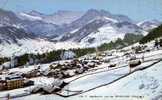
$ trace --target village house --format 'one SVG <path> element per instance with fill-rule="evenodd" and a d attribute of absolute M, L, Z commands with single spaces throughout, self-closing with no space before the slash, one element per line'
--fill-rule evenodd
<path fill-rule="evenodd" d="M 21 88 L 24 86 L 24 78 L 22 76 L 14 75 L 5 75 L 7 76 L 0 77 L 0 90 L 10 90 L 14 89 Z"/>

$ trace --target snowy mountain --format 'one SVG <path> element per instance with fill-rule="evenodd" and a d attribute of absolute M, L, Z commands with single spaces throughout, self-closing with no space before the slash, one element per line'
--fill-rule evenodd
<path fill-rule="evenodd" d="M 84 13 L 83 12 L 75 11 L 71 11 L 61 10 L 53 14 L 49 15 L 43 14 L 36 11 L 34 11 L 23 13 L 25 12 L 21 13 L 18 13 L 17 15 L 20 19 L 28 21 L 34 21 L 34 23 L 40 23 L 42 25 L 32 25 L 33 27 L 34 28 L 30 28 L 30 24 L 29 27 L 27 24 L 27 30 L 31 30 L 28 32 L 38 33 L 42 34 L 42 33 L 49 37 L 53 39 L 54 38 L 56 38 L 60 33 L 60 35 L 64 33 L 69 32 L 70 29 L 68 28 L 72 27 L 70 28 L 74 29 L 73 26 L 69 26 L 71 22 L 75 21 L 76 20 L 81 17 Z M 47 31 L 45 31 L 41 29 L 45 29 Z M 33 24 L 33 23 L 29 23 L 32 24 Z"/>
<path fill-rule="evenodd" d="M 24 13 L 20 12 L 22 13 L 19 13 L 19 15 L 17 14 L 19 18 L 23 19 L 24 20 L 29 20 L 33 21 L 38 20 L 42 20 L 42 17 L 31 15 Z"/>
<path fill-rule="evenodd" d="M 58 25 L 68 24 L 76 20 L 81 17 L 84 13 L 83 12 L 75 11 L 71 11 L 61 10 L 51 15 L 49 15 L 44 18 L 45 22 L 52 23 Z"/>
<path fill-rule="evenodd" d="M 4 12 L 0 16 L 3 18 L 0 18 L 2 20 L 0 25 L 7 24 L 7 26 L 13 26 L 23 28 L 26 32 L 33 33 L 38 36 L 48 37 L 50 39 L 60 41 L 71 40 L 75 40 L 75 42 L 81 42 L 81 40 L 90 34 L 96 31 L 104 25 L 108 24 L 110 28 L 111 27 L 113 28 L 115 34 L 117 33 L 115 32 L 122 33 L 128 33 L 141 32 L 141 31 L 140 27 L 135 24 L 134 24 L 132 20 L 126 16 L 122 15 L 118 15 L 112 14 L 111 13 L 104 10 L 99 10 L 91 9 L 84 13 L 84 14 L 80 12 L 74 11 L 59 11 L 51 15 L 47 15 L 40 13 L 36 11 L 32 11 L 28 13 L 23 12 L 18 14 L 15 14 L 12 12 L 1 10 Z M 4 20 L 7 18 L 7 21 Z M 96 24 L 100 23 L 99 24 L 99 25 Z M 80 38 L 77 37 L 79 36 Z"/>
<path fill-rule="evenodd" d="M 101 19 L 105 16 L 110 16 L 112 15 L 108 12 L 103 10 L 99 10 L 91 9 L 89 10 L 82 16 L 76 20 L 72 22 L 69 24 L 64 25 L 56 30 L 55 32 L 58 34 L 65 34 L 66 36 L 66 33 L 70 33 L 75 31 L 73 30 L 77 30 L 83 27 L 84 27 L 89 23 L 97 19 Z"/>
<path fill-rule="evenodd" d="M 49 34 L 53 34 L 51 35 L 56 36 L 55 31 L 57 27 L 58 29 L 58 26 L 54 24 L 47 23 L 41 20 L 43 18 L 39 17 L 30 15 L 24 13 L 20 13 L 22 17 L 20 19 L 20 16 L 16 16 L 18 15 L 10 11 L 7 11 L 0 9 L 0 26 L 11 26 L 24 29 L 25 31 L 29 33 L 33 33 L 34 35 L 41 36 L 48 36 Z"/>
<path fill-rule="evenodd" d="M 3 26 L 15 26 L 20 27 L 21 25 L 21 21 L 13 12 L 9 11 L 7 11 L 0 9 L 0 27 Z"/>
<path fill-rule="evenodd" d="M 147 21 L 143 21 L 136 24 L 143 29 L 143 30 L 148 31 L 159 26 L 161 23 L 160 21 L 154 20 L 145 20 Z"/>
<path fill-rule="evenodd" d="M 29 12 L 22 12 L 16 13 L 17 17 L 18 17 L 23 20 L 28 20 L 32 21 L 39 20 L 44 20 L 42 19 L 46 16 L 44 14 L 34 10 L 33 10 Z"/>
<path fill-rule="evenodd" d="M 112 15 L 108 12 L 103 10 L 99 10 L 91 9 L 87 11 L 83 16 L 78 19 L 74 21 L 68 25 L 62 28 L 67 30 L 64 31 L 66 32 L 70 32 L 76 29 L 84 27 L 84 26 L 93 21 L 97 19 L 100 19 L 101 17 L 101 19 L 105 16 L 110 16 Z"/>
<path fill-rule="evenodd" d="M 88 10 L 82 17 L 77 20 L 73 22 L 68 26 L 66 27 L 67 31 L 71 31 L 66 33 L 62 36 L 61 37 L 60 41 L 68 41 L 79 42 L 84 45 L 87 46 L 95 46 L 100 45 L 104 43 L 107 43 L 118 38 L 123 38 L 126 33 L 141 34 L 148 34 L 142 28 L 133 23 L 134 22 L 127 17 L 128 16 L 120 15 L 114 15 L 106 11 L 102 10 L 98 10 L 90 9 L 92 10 Z"/>
<path fill-rule="evenodd" d="M 43 14 L 37 11 L 32 10 L 31 12 L 25 12 L 21 13 L 23 12 L 16 14 L 20 17 L 18 18 L 29 20 L 42 20 L 43 22 L 50 23 L 58 25 L 68 24 L 74 21 L 79 18 L 83 15 L 83 12 L 76 11 L 72 11 L 60 10 L 53 14 L 49 15 Z"/>
<path fill-rule="evenodd" d="M 18 40 L 25 39 L 33 39 L 36 37 L 32 34 L 26 33 L 23 29 L 19 29 L 14 27 L 8 26 L 4 26 L 6 27 L 0 27 L 0 43 L 5 44 L 6 43 L 10 44 L 14 43 L 18 43 Z"/>
<path fill-rule="evenodd" d="M 54 37 L 58 35 L 59 34 L 55 34 L 55 30 L 59 27 L 57 25 L 49 23 L 43 22 L 45 21 L 37 20 L 33 21 L 23 20 L 23 24 L 22 25 L 25 31 L 26 30 L 28 32 L 33 33 L 38 36 L 45 37 L 52 35 L 54 36 Z"/>
<path fill-rule="evenodd" d="M 120 19 L 119 15 L 114 15 L 109 12 L 104 10 L 99 10 L 91 9 L 87 11 L 82 17 L 75 21 L 71 23 L 71 26 L 76 27 L 81 27 L 87 24 L 88 23 L 89 23 L 97 19 L 101 19 L 106 18 L 110 20 L 120 21 L 118 22 L 120 22 L 128 20 L 126 21 L 130 20 L 129 21 L 131 20 L 127 17 L 123 15 Z"/>
<path fill-rule="evenodd" d="M 28 33 L 26 32 L 22 29 L 14 27 L 8 26 L 2 26 L 4 27 L 0 27 L 0 56 L 9 57 L 11 57 L 13 54 L 19 56 L 17 55 L 22 55 L 26 53 L 32 53 L 34 54 L 41 53 L 39 54 L 43 53 L 48 52 L 53 50 L 62 49 L 79 48 L 80 46 L 78 44 L 70 42 L 60 42 L 58 43 L 52 42 L 46 39 L 42 38 L 40 38 L 31 33 Z"/>
<path fill-rule="evenodd" d="M 25 13 L 32 16 L 43 17 L 46 15 L 35 10 L 32 10 L 32 11 Z"/>
<path fill-rule="evenodd" d="M 27 21 L 28 24 L 25 23 L 24 27 L 28 32 L 32 32 L 35 33 L 40 36 L 40 35 L 45 36 L 55 41 L 67 41 L 80 42 L 82 46 L 83 45 L 87 45 L 91 44 L 94 46 L 99 45 L 106 42 L 106 43 L 117 38 L 123 38 L 124 34 L 129 33 L 139 33 L 146 34 L 146 32 L 142 30 L 142 28 L 138 26 L 128 17 L 124 15 L 111 14 L 110 12 L 103 10 L 90 9 L 85 13 L 84 14 L 79 12 L 65 11 L 59 11 L 55 13 L 52 15 L 46 15 L 35 11 L 31 11 L 31 12 L 24 14 L 23 12 L 24 17 L 26 20 L 30 20 L 30 22 Z M 59 20 L 59 23 L 55 22 Z M 62 24 L 60 23 L 64 24 L 65 25 L 60 25 Z M 101 34 L 97 34 L 97 32 L 99 33 Z M 65 22 L 66 23 L 63 23 L 61 22 Z M 101 41 L 100 42 L 100 43 L 97 42 Z"/>
<path fill-rule="evenodd" d="M 39 20 L 43 20 L 43 18 L 45 15 L 37 11 L 33 10 L 29 12 L 20 12 L 16 13 L 17 17 L 18 17 L 23 20 L 28 20 L 32 21 Z"/>
<path fill-rule="evenodd" d="M 51 41 L 64 43 L 66 42 L 69 43 L 69 42 L 81 47 L 93 47 L 98 46 L 104 43 L 107 43 L 111 41 L 115 41 L 118 37 L 122 39 L 126 33 L 138 34 L 142 34 L 146 35 L 147 33 L 148 28 L 159 25 L 158 21 L 156 21 L 142 22 L 137 24 L 128 17 L 124 15 L 111 14 L 110 12 L 103 10 L 101 10 L 91 9 L 84 13 L 83 12 L 75 11 L 59 11 L 53 14 L 49 15 L 44 14 L 36 11 L 16 13 L 18 14 L 16 14 L 10 11 L 7 11 L 0 9 L 0 27 L 11 26 L 9 27 L 14 27 L 16 28 L 25 30 L 26 34 L 27 33 L 34 35 L 37 39 L 38 37 L 42 39 L 46 38 L 46 41 L 50 42 L 49 45 Z M 7 40 L 2 37 L 1 38 L 1 43 L 3 43 L 3 40 Z M 11 41 L 15 41 L 17 40 L 13 40 Z"/>
<path fill-rule="evenodd" d="M 124 22 L 122 23 L 120 23 L 112 25 L 108 23 L 108 24 L 103 25 L 103 26 L 98 28 L 97 31 L 93 32 L 92 32 L 85 37 L 81 40 L 81 44 L 84 44 L 86 46 L 94 46 L 92 47 L 98 46 L 104 43 L 109 43 L 110 41 L 114 41 L 119 38 L 123 39 L 126 33 L 139 34 L 145 34 L 145 32 L 139 28 L 135 26 L 130 24 L 131 25 L 127 24 L 129 25 L 124 25 L 123 26 Z M 122 27 L 120 28 L 119 29 L 118 25 L 123 25 Z"/>

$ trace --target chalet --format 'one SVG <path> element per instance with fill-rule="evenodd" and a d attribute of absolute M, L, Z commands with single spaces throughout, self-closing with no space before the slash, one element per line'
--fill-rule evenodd
<path fill-rule="evenodd" d="M 22 75 L 25 76 L 23 77 L 30 78 L 40 76 L 40 72 L 39 69 L 34 69 Z"/>
<path fill-rule="evenodd" d="M 20 76 L 14 75 L 10 75 L 6 77 L 6 89 L 9 90 L 18 88 L 22 88 L 24 84 L 24 78 Z"/>
<path fill-rule="evenodd" d="M 6 76 L 0 77 L 0 90 L 10 90 L 20 88 L 24 86 L 24 78 L 20 76 L 16 75 L 8 75 Z"/>

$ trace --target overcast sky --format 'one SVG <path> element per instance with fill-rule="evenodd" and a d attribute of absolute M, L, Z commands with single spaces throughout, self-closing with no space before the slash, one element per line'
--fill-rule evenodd
<path fill-rule="evenodd" d="M 35 10 L 43 13 L 50 14 L 51 14 L 59 10 L 68 10 L 81 11 L 85 11 L 92 8 L 97 9 L 104 9 L 114 14 L 123 14 L 128 16 L 134 20 L 137 21 L 148 20 L 153 19 L 157 19 L 162 21 L 162 0 L 8 0 L 8 1 L 6 5 L 5 3 L 7 0 L 0 0 L 0 7 L 2 7 L 4 9 L 11 10 L 16 12 L 27 11 Z"/>

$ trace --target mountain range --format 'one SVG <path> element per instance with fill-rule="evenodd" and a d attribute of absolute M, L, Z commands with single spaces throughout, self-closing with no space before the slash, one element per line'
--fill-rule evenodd
<path fill-rule="evenodd" d="M 85 12 L 77 11 L 67 11 L 65 10 L 59 11 L 55 13 L 47 15 L 36 11 L 24 12 L 15 13 L 11 11 L 7 11 L 2 9 L 0 9 L 0 33 L 1 37 L 0 39 L 0 43 L 4 43 L 3 42 L 12 44 L 13 43 L 11 42 L 16 43 L 21 39 L 26 38 L 35 39 L 39 38 L 54 42 L 73 42 L 78 44 L 84 47 L 92 47 L 100 45 L 117 39 L 118 38 L 123 38 L 126 33 L 138 34 L 142 34 L 146 35 L 148 31 L 160 25 L 161 23 L 160 21 L 154 20 L 150 20 L 139 22 L 138 23 L 134 21 L 127 16 L 123 15 L 113 14 L 107 11 L 103 10 L 89 9 L 89 10 Z"/>

